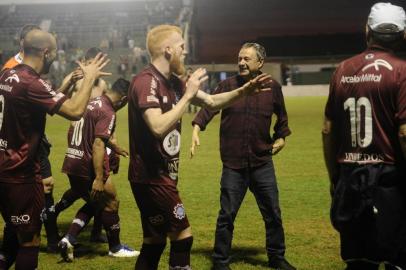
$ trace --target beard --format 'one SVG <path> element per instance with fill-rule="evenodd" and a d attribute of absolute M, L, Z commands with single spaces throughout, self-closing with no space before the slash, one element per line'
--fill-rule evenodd
<path fill-rule="evenodd" d="M 183 61 L 181 61 L 181 57 L 176 55 L 177 56 L 173 56 L 170 60 L 170 70 L 174 73 L 179 76 L 184 75 L 186 71 Z"/>
<path fill-rule="evenodd" d="M 42 73 L 44 74 L 48 74 L 50 70 L 52 64 L 54 60 L 55 59 L 49 60 L 46 58 L 44 60 L 43 70 Z"/>

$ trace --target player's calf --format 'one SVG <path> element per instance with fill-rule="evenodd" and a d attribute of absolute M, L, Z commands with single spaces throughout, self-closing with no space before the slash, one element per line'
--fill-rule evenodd
<path fill-rule="evenodd" d="M 171 242 L 170 254 L 169 263 L 169 269 L 172 270 L 190 270 L 192 269 L 190 265 L 190 255 L 191 249 L 193 242 L 193 236 L 191 236 L 180 240 L 172 241 Z"/>
<path fill-rule="evenodd" d="M 165 248 L 166 244 L 165 242 L 163 243 L 159 243 L 151 244 L 143 243 L 140 254 L 136 262 L 135 266 L 135 270 L 154 270 L 158 269 L 158 265 L 160 260 L 160 258 Z"/>

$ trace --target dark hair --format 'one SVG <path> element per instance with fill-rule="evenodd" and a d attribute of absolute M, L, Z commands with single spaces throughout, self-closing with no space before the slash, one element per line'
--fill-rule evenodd
<path fill-rule="evenodd" d="M 99 48 L 97 47 L 93 47 L 88 49 L 85 55 L 85 60 L 89 60 L 95 58 L 97 54 L 102 52 L 103 51 Z"/>
<path fill-rule="evenodd" d="M 129 81 L 122 78 L 119 78 L 114 82 L 112 86 L 111 91 L 116 93 L 122 96 L 126 96 L 128 95 L 129 85 L 130 87 L 130 83 Z"/>
<path fill-rule="evenodd" d="M 372 44 L 378 45 L 383 47 L 395 50 L 399 48 L 404 40 L 404 32 L 390 33 L 381 33 L 374 31 L 368 26 L 368 30 L 367 41 Z"/>
<path fill-rule="evenodd" d="M 241 48 L 241 49 L 250 48 L 254 48 L 256 51 L 257 56 L 259 60 L 265 60 L 266 56 L 266 52 L 265 48 L 261 45 L 257 43 L 247 42 L 249 43 L 244 43 Z"/>
<path fill-rule="evenodd" d="M 30 32 L 32 30 L 37 29 L 35 30 L 40 30 L 40 27 L 36 25 L 32 24 L 27 24 L 23 26 L 20 31 L 20 41 L 24 39 L 28 32 Z"/>

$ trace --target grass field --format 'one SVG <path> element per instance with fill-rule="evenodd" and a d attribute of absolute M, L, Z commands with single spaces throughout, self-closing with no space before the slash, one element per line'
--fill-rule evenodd
<path fill-rule="evenodd" d="M 280 200 L 287 247 L 286 258 L 300 270 L 334 270 L 343 269 L 343 264 L 340 260 L 338 238 L 329 221 L 329 208 L 330 202 L 327 176 L 322 155 L 320 130 L 322 122 L 325 97 L 288 97 L 286 101 L 292 135 L 287 138 L 286 148 L 274 158 L 280 194 Z M 194 234 L 194 242 L 192 254 L 192 263 L 193 269 L 203 270 L 210 269 L 211 262 L 210 258 L 214 237 L 215 224 L 219 206 L 219 184 L 221 165 L 218 148 L 218 138 L 219 116 L 214 119 L 205 132 L 201 133 L 201 144 L 196 157 L 191 160 L 189 154 L 192 115 L 185 115 L 183 121 L 182 144 L 179 187 Z M 231 268 L 236 269 L 266 269 L 265 238 L 264 225 L 252 194 L 248 192 L 236 219 L 235 226 Z M 72 264 L 60 263 L 59 255 L 40 253 L 39 269 L 134 269 L 134 259 L 114 259 L 107 256 L 107 245 L 102 244 L 94 246 L 88 244 L 89 231 L 84 231 L 78 240 L 83 244 L 78 251 L 78 258 Z M 128 160 L 121 159 L 120 173 L 114 177 L 120 198 L 121 234 L 122 242 L 139 249 L 143 240 L 138 210 L 135 205 L 127 178 Z M 67 177 L 59 172 L 66 148 L 66 133 L 69 122 L 58 117 L 48 117 L 47 134 L 53 144 L 51 161 L 56 182 L 54 196 L 57 201 L 68 186 Z M 127 113 L 125 109 L 119 114 L 117 127 L 120 143 L 128 147 Z M 84 202 L 78 201 L 71 207 L 59 216 L 60 231 L 65 232 L 77 210 Z M 168 269 L 168 247 L 161 260 L 160 269 Z M 43 237 L 42 251 L 46 241 Z"/>

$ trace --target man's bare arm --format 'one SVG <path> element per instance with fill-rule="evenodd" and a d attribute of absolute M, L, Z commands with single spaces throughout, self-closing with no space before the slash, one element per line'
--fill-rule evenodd
<path fill-rule="evenodd" d="M 331 187 L 331 191 L 335 190 L 334 189 L 334 185 L 336 184 L 338 173 L 338 164 L 336 160 L 336 151 L 337 151 L 334 138 L 333 132 L 332 132 L 334 127 L 332 122 L 326 118 L 324 121 L 322 131 L 323 150 L 325 163 L 328 171 Z"/>
<path fill-rule="evenodd" d="M 404 124 L 399 127 L 399 137 L 400 143 L 404 158 L 406 161 L 406 124 Z"/>

